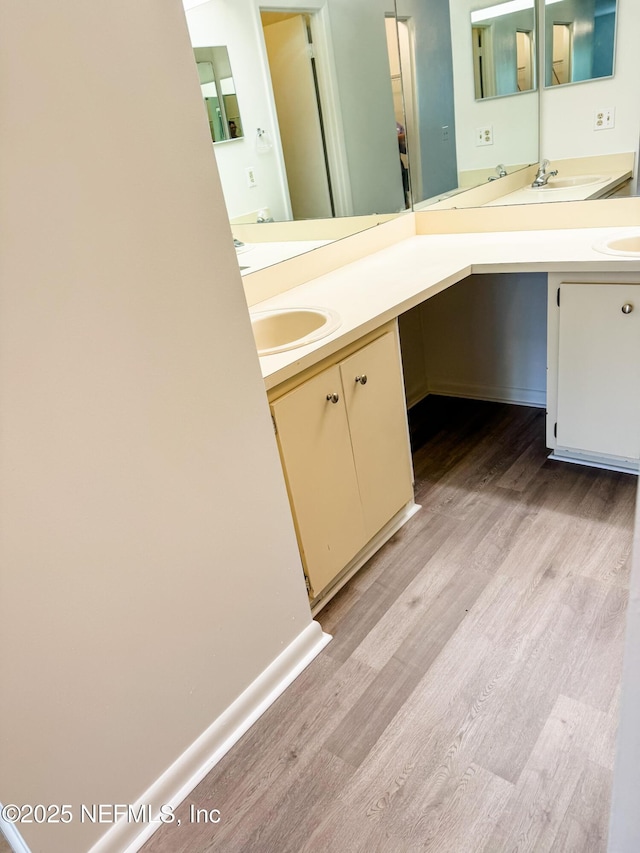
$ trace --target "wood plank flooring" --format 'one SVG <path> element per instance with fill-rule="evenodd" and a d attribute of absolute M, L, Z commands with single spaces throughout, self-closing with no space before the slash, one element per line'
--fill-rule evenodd
<path fill-rule="evenodd" d="M 636 477 L 546 460 L 543 410 L 432 397 L 411 417 L 417 500 L 423 508 L 316 617 L 335 639 L 185 801 L 177 812 L 182 826 L 165 826 L 143 846 L 144 853 L 412 853 L 417 850 L 444 853 L 605 853 L 633 519 L 637 481 Z M 220 824 L 189 824 L 189 806 L 221 810 Z"/>

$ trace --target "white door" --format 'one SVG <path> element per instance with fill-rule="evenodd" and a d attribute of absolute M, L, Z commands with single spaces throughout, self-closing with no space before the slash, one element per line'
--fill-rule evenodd
<path fill-rule="evenodd" d="M 307 22 L 301 13 L 263 28 L 283 150 L 292 210 L 295 219 L 324 218 L 333 216 L 316 88 L 307 33 Z"/>
<path fill-rule="evenodd" d="M 640 284 L 562 284 L 560 291 L 558 399 L 557 422 L 557 441 L 559 446 L 631 459 L 640 459 Z M 623 311 L 624 306 L 632 306 L 629 314 Z"/>

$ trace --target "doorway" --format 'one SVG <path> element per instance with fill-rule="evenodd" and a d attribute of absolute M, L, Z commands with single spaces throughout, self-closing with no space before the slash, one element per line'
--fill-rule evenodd
<path fill-rule="evenodd" d="M 534 79 L 533 46 L 533 32 L 526 30 L 516 30 L 516 37 L 517 77 L 517 91 L 522 92 L 532 90 L 535 84 Z"/>
<path fill-rule="evenodd" d="M 552 60 L 552 85 L 561 85 L 572 81 L 573 26 L 571 23 L 553 23 Z"/>
<path fill-rule="evenodd" d="M 336 215 L 327 147 L 325 120 L 321 103 L 317 63 L 313 40 L 312 14 L 302 11 L 276 12 L 261 9 L 261 18 L 281 140 L 291 206 L 294 219 L 330 218 Z"/>
<path fill-rule="evenodd" d="M 491 26 L 473 26 L 472 31 L 475 98 L 477 100 L 495 96 L 496 92 L 495 73 L 493 47 L 493 32 Z"/>

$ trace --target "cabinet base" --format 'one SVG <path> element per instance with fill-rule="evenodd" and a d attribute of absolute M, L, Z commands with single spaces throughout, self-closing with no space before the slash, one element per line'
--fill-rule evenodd
<path fill-rule="evenodd" d="M 556 452 L 552 452 L 547 459 L 576 464 L 618 472 L 640 475 L 640 463 L 636 461 L 620 462 L 609 461 L 602 459 L 598 460 L 578 455 L 566 455 Z"/>
<path fill-rule="evenodd" d="M 336 578 L 330 587 L 311 600 L 312 615 L 315 616 L 355 574 L 410 518 L 420 510 L 421 506 L 411 500 L 395 515 L 389 521 L 348 564 Z"/>

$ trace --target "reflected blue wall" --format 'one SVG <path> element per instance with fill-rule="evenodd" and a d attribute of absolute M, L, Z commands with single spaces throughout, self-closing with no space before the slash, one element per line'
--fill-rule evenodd
<path fill-rule="evenodd" d="M 397 0 L 397 12 L 400 19 L 408 18 L 414 29 L 415 39 L 416 85 L 422 166 L 423 198 L 429 198 L 457 187 L 458 183 L 456 150 L 453 75 L 453 65 L 449 0 Z M 447 138 L 443 138 L 443 127 L 448 127 Z"/>

